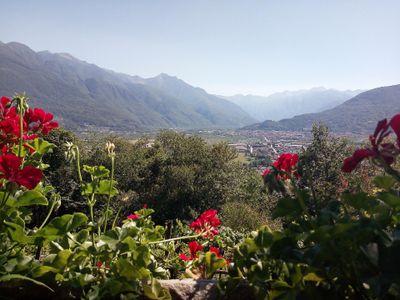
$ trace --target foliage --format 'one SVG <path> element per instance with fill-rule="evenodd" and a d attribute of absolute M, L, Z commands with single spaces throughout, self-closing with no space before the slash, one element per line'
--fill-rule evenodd
<path fill-rule="evenodd" d="M 138 209 L 145 203 L 156 210 L 154 219 L 159 225 L 177 219 L 185 221 L 192 219 L 199 211 L 203 211 L 209 208 L 222 209 L 223 204 L 234 201 L 254 203 L 266 202 L 261 179 L 256 171 L 250 170 L 235 162 L 236 153 L 224 143 L 208 145 L 203 139 L 167 131 L 163 131 L 152 141 L 142 139 L 132 143 L 118 137 L 99 138 L 99 137 L 90 138 L 82 154 L 83 163 L 90 165 L 103 165 L 110 169 L 110 161 L 103 151 L 105 140 L 113 141 L 118 152 L 118 159 L 115 164 L 115 177 L 118 182 L 119 190 L 126 195 L 117 197 L 113 203 L 116 207 L 124 206 L 123 213 Z M 147 146 L 151 143 L 151 147 Z"/>
<path fill-rule="evenodd" d="M 227 203 L 223 205 L 222 210 L 221 218 L 225 225 L 237 231 L 243 232 L 249 230 L 255 230 L 264 224 L 268 224 L 274 228 L 275 223 L 269 218 L 268 219 L 269 211 L 265 209 L 265 204 L 260 204 L 256 205 L 247 203 L 245 202 L 233 201 Z"/>
<path fill-rule="evenodd" d="M 318 200 L 316 210 L 325 207 L 328 202 L 338 197 L 343 190 L 340 186 L 344 179 L 344 175 L 341 171 L 342 162 L 349 153 L 349 146 L 345 140 L 330 136 L 327 127 L 321 124 L 314 124 L 312 129 L 313 139 L 311 144 L 301 154 L 299 160 L 299 173 L 302 174 L 300 184 L 312 188 L 313 197 Z"/>
<path fill-rule="evenodd" d="M 385 148 L 376 148 L 373 162 L 384 169 L 387 175 L 375 177 L 374 182 L 377 192 L 370 195 L 364 192 L 353 193 L 349 191 L 345 192 L 338 198 L 331 197 L 325 206 L 311 205 L 315 199 L 309 187 L 299 185 L 293 173 L 285 172 L 288 180 L 283 177 L 277 178 L 281 170 L 273 169 L 265 180 L 271 181 L 284 181 L 283 185 L 276 186 L 283 195 L 278 202 L 273 214 L 275 218 L 284 218 L 286 224 L 283 230 L 273 232 L 266 226 L 251 234 L 235 251 L 234 263 L 229 269 L 230 278 L 221 283 L 227 298 L 241 282 L 247 282 L 253 289 L 254 295 L 260 299 L 398 299 L 400 295 L 400 277 L 398 272 L 400 243 L 399 239 L 400 201 L 399 193 L 400 173 L 391 166 L 400 152 L 400 124 L 391 122 L 391 129 L 397 134 L 397 145 L 393 144 L 395 150 L 390 152 L 393 157 L 389 160 Z M 348 159 L 344 161 L 343 169 L 347 170 Z"/>
<path fill-rule="evenodd" d="M 150 299 L 171 299 L 169 291 L 161 287 L 157 279 L 170 277 L 169 271 L 161 266 L 170 266 L 174 269 L 182 269 L 198 278 L 211 278 L 218 269 L 226 267 L 226 261 L 216 244 L 230 248 L 235 237 L 232 233 L 226 243 L 219 235 L 220 222 L 217 216 L 217 210 L 207 210 L 189 226 L 180 225 L 187 235 L 165 238 L 165 228 L 154 223 L 150 217 L 155 211 L 146 205 L 125 217 L 122 224 L 118 221 L 122 208 L 114 212 L 111 204 L 119 192 L 115 178 L 116 153 L 114 143 L 107 142 L 104 153 L 110 162 L 110 169 L 100 165 L 82 164 L 80 147 L 67 139 L 74 137 L 60 129 L 49 138 L 66 144 L 58 148 L 43 138 L 59 125 L 52 121 L 53 115 L 40 109 L 30 110 L 25 95 L 18 95 L 11 101 L 4 96 L 0 102 L 0 129 L 1 133 L 0 180 L 0 287 L 5 294 L 12 297 L 26 297 L 33 287 L 47 289 L 50 299 L 62 293 L 74 298 L 100 299 L 109 298 L 133 299 L 144 296 Z M 86 205 L 85 213 L 77 211 L 67 214 L 53 214 L 60 206 L 63 198 L 48 182 L 56 180 L 60 170 L 70 170 L 65 163 L 69 161 L 75 165 L 74 173 L 82 205 Z M 190 258 L 183 261 L 178 256 L 183 240 L 189 240 L 202 251 L 199 255 L 192 250 Z M 44 163 L 43 157 L 54 149 L 55 153 L 45 159 L 51 165 Z M 46 214 L 41 218 L 43 211 L 36 206 L 47 207 Z M 18 293 L 11 295 L 14 286 L 19 286 Z M 49 178 L 44 180 L 43 172 L 47 168 Z M 170 250 L 168 255 L 158 255 L 166 250 Z M 62 151 L 66 158 L 62 159 Z M 186 258 L 182 253 L 181 258 Z"/>
<path fill-rule="evenodd" d="M 353 155 L 345 159 L 341 167 L 344 172 L 356 171 L 362 160 L 368 159 L 383 171 L 373 179 L 374 189 L 370 193 L 350 187 L 340 195 L 333 187 L 335 180 L 339 179 L 337 158 L 344 144 L 330 144 L 325 128 L 315 128 L 315 141 L 303 155 L 284 153 L 260 176 L 238 167 L 234 161 L 235 153 L 224 144 L 208 145 L 201 139 L 168 132 L 160 133 L 153 147 L 147 148 L 145 139 L 133 145 L 116 138 L 117 145 L 107 141 L 106 147 L 79 145 L 69 133 L 58 130 L 51 114 L 39 109 L 29 109 L 25 95 L 17 95 L 11 101 L 4 96 L 0 101 L 0 288 L 9 296 L 17 286 L 20 299 L 35 287 L 57 295 L 64 292 L 69 297 L 93 299 L 110 298 L 132 299 L 144 296 L 151 299 L 170 299 L 171 295 L 156 279 L 174 277 L 190 277 L 196 279 L 214 278 L 217 273 L 229 272 L 220 283 L 225 297 L 229 297 L 242 282 L 248 284 L 258 299 L 396 299 L 400 297 L 399 265 L 400 177 L 396 162 L 400 154 L 400 115 L 380 122 L 370 139 L 371 145 L 354 151 Z M 271 216 L 284 224 L 273 231 L 267 224 L 247 235 L 222 226 L 216 208 L 225 207 L 221 217 L 236 228 L 247 230 L 267 221 L 262 219 L 261 207 L 280 194 Z M 69 187 L 83 209 L 64 214 L 58 209 L 68 196 Z M 179 220 L 172 222 L 172 217 L 178 216 L 187 221 L 200 210 L 205 211 L 188 225 Z M 58 177 L 63 169 L 73 179 L 74 185 Z M 261 188 L 262 179 L 272 194 L 266 197 Z M 51 181 L 63 185 L 61 194 L 52 186 Z M 234 210 L 240 211 L 238 222 L 234 223 Z M 396 134 L 397 141 L 389 140 L 391 132 Z M 160 211 L 156 219 L 151 218 L 156 209 Z M 123 149 L 121 165 L 118 152 Z M 156 224 L 166 220 L 166 227 Z M 137 202 L 125 201 L 132 196 Z M 45 136 L 59 145 L 46 141 Z M 333 155 L 327 149 L 336 149 Z M 166 208 L 173 207 L 175 212 Z"/>

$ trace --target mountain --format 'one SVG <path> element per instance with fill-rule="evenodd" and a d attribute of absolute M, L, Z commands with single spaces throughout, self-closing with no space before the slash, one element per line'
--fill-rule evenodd
<path fill-rule="evenodd" d="M 80 60 L 66 53 L 51 53 L 47 51 L 35 52 L 25 45 L 16 42 L 6 43 L 0 42 L 0 95 L 12 96 L 16 92 L 26 92 L 30 99 L 31 106 L 39 106 L 53 113 L 64 126 L 71 129 L 96 128 L 102 128 L 116 130 L 126 130 L 168 128 L 192 129 L 197 128 L 235 128 L 247 125 L 256 121 L 236 105 L 224 99 L 208 94 L 202 89 L 191 86 L 178 78 L 163 73 L 156 77 L 147 79 L 114 72 Z"/>
<path fill-rule="evenodd" d="M 319 113 L 305 114 L 286 119 L 281 120 L 277 122 L 269 120 L 246 127 L 244 129 L 257 130 L 255 129 L 272 130 L 287 130 L 291 131 L 308 130 L 311 128 L 313 123 L 322 122 L 328 126 L 333 132 L 352 133 L 364 133 L 373 131 L 378 121 L 385 118 L 389 118 L 400 112 L 400 84 L 391 86 L 376 88 L 362 93 L 334 108 Z"/>
<path fill-rule="evenodd" d="M 308 90 L 288 91 L 277 93 L 265 97 L 252 95 L 237 95 L 223 98 L 231 101 L 239 106 L 254 118 L 260 121 L 268 119 L 277 121 L 286 118 L 290 118 L 296 115 L 307 113 L 314 113 L 323 111 L 334 107 L 362 92 L 361 90 L 351 90 L 341 91 L 333 89 L 326 89 L 322 87 L 317 87 Z"/>

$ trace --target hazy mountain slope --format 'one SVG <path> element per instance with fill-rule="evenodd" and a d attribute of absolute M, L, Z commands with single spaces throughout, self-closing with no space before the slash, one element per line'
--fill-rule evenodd
<path fill-rule="evenodd" d="M 186 93 L 181 97 L 165 91 L 161 88 L 152 86 L 151 79 L 143 79 L 139 77 L 116 73 L 79 60 L 67 54 L 54 54 L 46 51 L 40 52 L 35 52 L 25 45 L 18 43 L 11 43 L 5 44 L 0 42 L 0 95 L 11 95 L 18 91 L 24 91 L 30 96 L 32 105 L 42 107 L 54 113 L 66 127 L 78 129 L 84 126 L 107 127 L 111 129 L 125 130 L 136 129 L 167 128 L 229 128 L 238 127 L 255 122 L 252 118 L 237 106 L 227 107 L 224 99 L 220 99 L 204 92 L 202 100 L 197 98 L 198 89 L 190 86 L 175 78 L 170 77 L 170 84 L 186 84 Z"/>
<path fill-rule="evenodd" d="M 292 117 L 299 114 L 320 112 L 334 107 L 362 92 L 361 90 L 351 91 L 352 90 L 343 91 L 321 88 L 314 88 L 309 90 L 289 91 L 276 93 L 266 97 L 250 95 L 237 95 L 225 98 L 238 105 L 253 117 L 261 121 L 268 119 L 277 121 L 278 120 Z"/>
<path fill-rule="evenodd" d="M 172 97 L 182 99 L 191 109 L 200 114 L 206 116 L 211 120 L 216 121 L 220 118 L 223 119 L 229 119 L 236 124 L 250 123 L 248 114 L 243 114 L 243 110 L 239 106 L 234 104 L 227 100 L 206 93 L 206 91 L 200 88 L 194 88 L 178 78 L 162 73 L 157 77 L 146 79 L 145 84 L 161 91 Z"/>
<path fill-rule="evenodd" d="M 246 129 L 286 130 L 309 130 L 314 122 L 322 122 L 328 125 L 332 131 L 339 132 L 348 132 L 359 133 L 372 132 L 378 121 L 384 118 L 390 118 L 395 114 L 400 112 L 400 85 L 376 88 L 362 93 L 343 103 L 335 108 L 318 113 L 312 114 L 304 114 L 288 119 L 284 119 L 278 122 L 271 121 L 267 121 L 246 127 Z"/>

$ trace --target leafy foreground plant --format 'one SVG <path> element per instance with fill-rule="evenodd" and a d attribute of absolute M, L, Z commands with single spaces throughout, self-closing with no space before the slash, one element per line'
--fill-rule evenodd
<path fill-rule="evenodd" d="M 400 229 L 400 198 L 399 194 L 400 172 L 392 167 L 400 154 L 400 113 L 388 121 L 384 120 L 378 123 L 375 133 L 370 137 L 371 147 L 354 151 L 353 155 L 345 160 L 342 169 L 346 172 L 352 172 L 363 159 L 370 158 L 372 162 L 385 170 L 386 175 L 375 177 L 374 182 L 378 192 L 371 195 L 361 192 L 354 194 L 346 192 L 338 199 L 332 198 L 323 209 L 314 204 L 319 201 L 312 192 L 312 187 L 299 187 L 295 168 L 297 161 L 296 155 L 285 154 L 280 157 L 273 167 L 264 173 L 264 178 L 270 190 L 279 192 L 282 196 L 274 211 L 274 218 L 283 218 L 284 230 L 272 232 L 268 227 L 263 227 L 246 239 L 235 251 L 234 262 L 229 269 L 230 278 L 220 283 L 227 298 L 234 293 L 240 283 L 245 283 L 252 287 L 256 298 L 263 299 L 400 299 Z M 390 141 L 389 136 L 392 131 L 397 135 L 396 144 Z"/>
<path fill-rule="evenodd" d="M 42 162 L 43 156 L 55 147 L 42 138 L 58 125 L 51 114 L 39 109 L 30 109 L 27 104 L 27 98 L 23 95 L 17 95 L 11 100 L 2 96 L 0 104 L 0 286 L 2 297 L 17 298 L 25 297 L 34 298 L 84 298 L 91 299 L 110 298 L 133 299 L 143 295 L 151 299 L 171 299 L 168 290 L 162 288 L 156 278 L 168 278 L 169 272 L 158 263 L 167 264 L 163 259 L 154 255 L 168 249 L 175 254 L 173 258 L 181 268 L 183 261 L 178 258 L 175 242 L 182 240 L 192 240 L 191 245 L 200 240 L 202 249 L 209 248 L 198 257 L 195 252 L 185 267 L 202 270 L 199 278 L 212 277 L 216 270 L 227 265 L 217 249 L 208 246 L 217 234 L 220 223 L 214 210 L 206 212 L 190 226 L 196 232 L 185 236 L 168 239 L 164 239 L 164 227 L 155 225 L 150 216 L 155 211 L 146 207 L 128 216 L 120 227 L 117 223 L 119 211 L 114 216 L 109 203 L 118 192 L 114 178 L 115 153 L 113 144 L 107 143 L 106 148 L 111 164 L 111 171 L 102 166 L 81 166 L 79 148 L 72 143 L 68 144 L 67 157 L 76 164 L 82 195 L 86 201 L 89 214 L 77 212 L 52 218 L 52 214 L 61 204 L 59 195 L 52 186 L 46 185 L 42 171 L 49 167 Z M 33 207 L 38 205 L 48 207 L 47 215 L 40 226 L 32 227 L 30 223 L 33 217 Z M 94 213 L 94 207 L 100 204 L 104 208 L 98 219 Z"/>

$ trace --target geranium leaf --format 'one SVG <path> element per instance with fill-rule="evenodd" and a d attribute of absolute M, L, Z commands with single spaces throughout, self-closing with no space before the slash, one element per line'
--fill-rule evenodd
<path fill-rule="evenodd" d="M 103 166 L 92 166 L 84 165 L 83 167 L 84 171 L 97 178 L 99 178 L 108 177 L 110 171 L 106 168 Z"/>
<path fill-rule="evenodd" d="M 9 236 L 10 236 L 11 240 L 23 244 L 34 244 L 35 242 L 35 237 L 26 235 L 23 227 L 15 223 L 11 222 L 4 221 L 4 223 L 7 227 Z"/>
<path fill-rule="evenodd" d="M 53 292 L 55 291 L 45 284 L 41 282 L 25 276 L 18 274 L 8 274 L 0 277 L 0 282 L 2 282 L 14 280 L 24 280 L 29 281 L 37 285 L 42 286 L 48 289 Z"/>
<path fill-rule="evenodd" d="M 149 299 L 167 300 L 171 299 L 171 296 L 168 289 L 163 288 L 160 283 L 156 279 L 152 278 L 151 282 L 148 284 L 144 284 L 143 286 L 144 296 L 145 296 Z"/>
<path fill-rule="evenodd" d="M 293 217 L 301 215 L 303 213 L 303 209 L 299 203 L 299 201 L 290 197 L 284 197 L 278 201 L 277 205 L 272 214 L 273 218 L 284 217 Z"/>
<path fill-rule="evenodd" d="M 49 240 L 53 240 L 59 237 L 64 235 L 68 232 L 73 230 L 87 223 L 88 218 L 85 214 L 81 213 L 74 213 L 73 215 L 69 214 L 64 215 L 60 217 L 57 217 L 53 219 L 43 228 L 39 230 L 36 234 L 38 236 L 44 237 Z"/>
<path fill-rule="evenodd" d="M 27 146 L 28 145 L 38 153 L 42 155 L 46 154 L 47 153 L 51 153 L 53 148 L 56 147 L 55 145 L 41 138 L 37 138 L 37 139 L 26 142 Z"/>
<path fill-rule="evenodd" d="M 40 192 L 33 190 L 30 190 L 26 191 L 15 200 L 16 201 L 7 202 L 7 204 L 13 207 L 18 207 L 36 205 L 48 205 L 48 202 L 46 198 Z"/>

